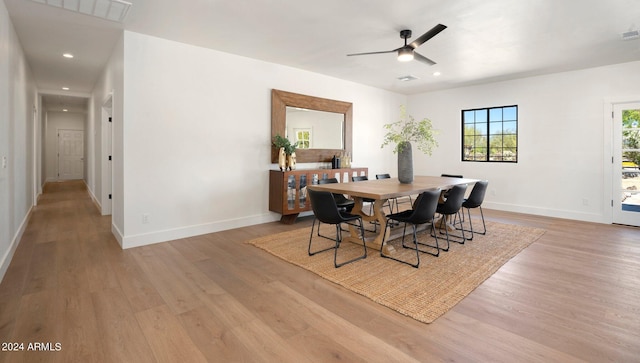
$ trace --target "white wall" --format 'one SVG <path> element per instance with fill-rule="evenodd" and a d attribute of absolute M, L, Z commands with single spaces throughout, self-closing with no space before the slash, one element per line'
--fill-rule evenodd
<path fill-rule="evenodd" d="M 427 174 L 454 173 L 474 178 L 487 178 L 490 182 L 485 206 L 504 210 L 599 222 L 610 223 L 610 192 L 609 173 L 605 161 L 611 159 L 610 142 L 603 134 L 605 123 L 612 121 L 603 117 L 606 99 L 640 95 L 640 61 L 623 64 L 503 82 L 409 96 L 408 112 L 417 118 L 428 117 L 441 132 L 438 138 L 440 146 L 431 157 L 414 154 L 415 172 Z M 466 109 L 510 105 L 518 105 L 518 131 L 519 151 L 517 164 L 461 162 L 461 110 Z"/>
<path fill-rule="evenodd" d="M 31 74 L 4 3 L 0 1 L 0 280 L 4 275 L 27 223 L 30 210 L 34 203 L 34 192 L 36 173 L 34 163 L 34 136 L 37 132 L 34 128 L 34 109 L 36 105 L 36 93 Z"/>
<path fill-rule="evenodd" d="M 121 231 L 124 248 L 139 245 L 275 220 L 280 216 L 268 211 L 268 171 L 272 166 L 270 162 L 270 90 L 274 88 L 321 97 L 354 102 L 354 165 L 374 167 L 369 171 L 386 171 L 387 153 L 370 140 L 382 140 L 382 125 L 395 115 L 398 105 L 406 100 L 405 96 L 292 68 L 125 31 L 124 93 L 125 97 L 122 137 L 124 198 L 124 227 Z M 143 224 L 143 214 L 149 214 L 149 223 Z"/>
<path fill-rule="evenodd" d="M 58 179 L 58 131 L 63 129 L 72 130 L 85 130 L 86 116 L 84 113 L 65 112 L 54 112 L 50 111 L 46 113 L 44 145 L 45 151 L 45 163 L 46 177 L 47 181 L 54 181 Z"/>

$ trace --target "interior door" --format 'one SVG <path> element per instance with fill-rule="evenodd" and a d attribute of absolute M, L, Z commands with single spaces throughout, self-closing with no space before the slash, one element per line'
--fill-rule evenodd
<path fill-rule="evenodd" d="M 74 179 L 82 179 L 84 175 L 84 149 L 83 145 L 84 131 L 80 130 L 59 130 L 58 135 L 58 178 L 63 180 Z"/>
<path fill-rule="evenodd" d="M 613 105 L 613 178 L 612 182 L 613 188 L 613 223 L 640 226 L 640 103 L 622 103 Z"/>

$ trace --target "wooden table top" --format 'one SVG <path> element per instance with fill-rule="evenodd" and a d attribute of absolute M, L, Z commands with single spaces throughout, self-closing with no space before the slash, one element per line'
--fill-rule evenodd
<path fill-rule="evenodd" d="M 414 176 L 414 181 L 410 184 L 403 184 L 399 182 L 397 178 L 382 179 L 343 183 L 339 183 L 316 185 L 308 185 L 308 188 L 314 190 L 345 194 L 356 197 L 375 199 L 387 199 L 418 194 L 425 191 L 437 188 L 445 190 L 459 184 L 473 184 L 480 180 L 476 179 L 430 176 Z"/>

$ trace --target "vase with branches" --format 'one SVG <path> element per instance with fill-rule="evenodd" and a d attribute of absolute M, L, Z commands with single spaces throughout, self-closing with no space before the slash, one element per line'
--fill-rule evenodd
<path fill-rule="evenodd" d="M 401 183 L 411 183 L 413 179 L 412 143 L 416 144 L 417 148 L 426 154 L 431 155 L 434 148 L 438 146 L 437 140 L 435 138 L 437 131 L 433 129 L 432 121 L 427 118 L 417 121 L 410 115 L 407 115 L 406 108 L 403 104 L 400 108 L 400 118 L 398 121 L 384 125 L 386 132 L 381 148 L 383 148 L 388 145 L 394 145 L 393 152 L 398 154 L 398 178 Z"/>

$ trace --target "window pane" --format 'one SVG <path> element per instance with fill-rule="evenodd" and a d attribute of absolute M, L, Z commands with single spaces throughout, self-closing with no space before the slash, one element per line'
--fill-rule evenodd
<path fill-rule="evenodd" d="M 489 120 L 490 122 L 495 121 L 502 121 L 503 119 L 502 110 L 504 109 L 500 108 L 494 108 L 489 110 L 489 115 L 490 113 Z"/>
<path fill-rule="evenodd" d="M 503 108 L 503 118 L 505 121 L 510 120 L 508 121 L 513 121 L 517 120 L 517 107 L 515 106 L 511 107 L 507 107 Z"/>
<path fill-rule="evenodd" d="M 486 160 L 487 158 L 487 152 L 486 148 L 476 148 L 475 151 L 475 160 Z"/>
<path fill-rule="evenodd" d="M 464 130 L 464 134 L 465 136 L 474 135 L 476 134 L 476 132 L 475 128 L 471 125 L 472 126 L 465 125 Z"/>
<path fill-rule="evenodd" d="M 475 119 L 476 123 L 485 122 L 487 122 L 487 113 L 486 109 L 482 109 L 484 110 L 476 110 L 475 113 Z"/>
<path fill-rule="evenodd" d="M 470 146 L 470 147 L 474 146 L 475 137 L 473 136 L 465 136 L 463 144 L 466 148 L 466 146 Z"/>
<path fill-rule="evenodd" d="M 517 139 L 516 135 L 504 135 L 503 138 L 503 146 L 505 147 L 509 147 L 515 149 L 517 146 Z"/>
<path fill-rule="evenodd" d="M 504 122 L 503 127 L 503 132 L 506 134 L 516 134 L 517 132 L 517 122 L 515 121 L 510 121 L 508 122 Z"/>
<path fill-rule="evenodd" d="M 476 135 L 487 135 L 487 124 L 485 123 L 481 124 L 476 124 L 475 128 L 476 130 Z"/>
<path fill-rule="evenodd" d="M 497 135 L 499 136 L 491 136 L 490 139 L 490 146 L 493 148 L 499 147 L 500 149 L 503 145 L 503 139 L 502 135 Z"/>
<path fill-rule="evenodd" d="M 474 112 L 472 111 L 464 111 L 463 113 L 464 123 L 474 123 L 475 121 Z"/>
<path fill-rule="evenodd" d="M 506 161 L 516 161 L 517 159 L 517 155 L 516 148 L 504 148 L 503 153 L 503 159 Z"/>
<path fill-rule="evenodd" d="M 501 122 L 491 122 L 489 127 L 491 135 L 502 134 L 503 132 L 503 123 Z"/>

